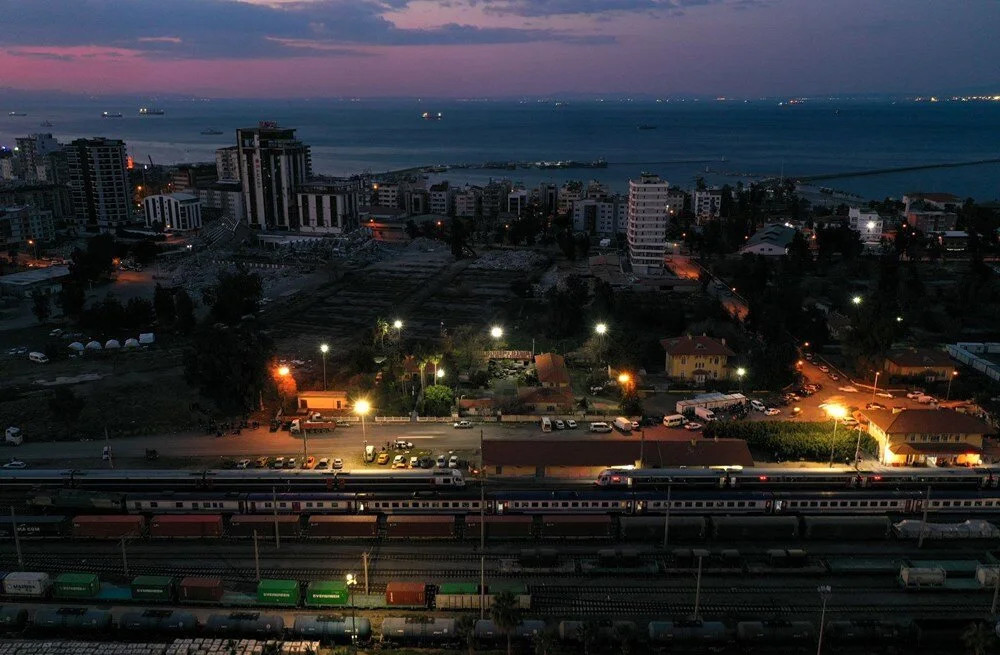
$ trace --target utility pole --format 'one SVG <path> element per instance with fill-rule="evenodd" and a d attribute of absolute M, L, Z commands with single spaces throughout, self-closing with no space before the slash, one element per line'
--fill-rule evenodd
<path fill-rule="evenodd" d="M 663 546 L 664 550 L 668 547 L 669 527 L 669 521 L 671 506 L 672 484 L 668 484 L 667 496 L 664 520 L 664 533 Z"/>
<path fill-rule="evenodd" d="M 108 431 L 105 425 L 104 431 L 105 435 L 106 447 L 108 455 L 108 460 L 110 468 L 114 469 L 113 453 L 110 444 L 109 436 Z"/>
<path fill-rule="evenodd" d="M 274 522 L 274 530 L 276 545 L 276 549 L 280 549 L 280 532 L 279 528 L 277 506 L 276 487 L 272 485 L 272 503 Z"/>
<path fill-rule="evenodd" d="M 14 505 L 10 506 L 10 511 L 12 522 L 12 532 L 15 545 L 18 564 L 20 568 L 24 569 L 24 562 L 19 539 L 18 528 L 16 522 Z"/>
<path fill-rule="evenodd" d="M 641 470 L 644 466 L 644 428 L 640 428 L 640 448 L 639 467 Z"/>
<path fill-rule="evenodd" d="M 709 554 L 708 551 L 703 550 L 698 550 L 694 551 L 698 558 L 698 563 L 696 583 L 696 590 L 694 606 L 694 619 L 698 620 L 699 616 L 700 600 L 700 589 L 703 565 L 703 558 Z"/>
<path fill-rule="evenodd" d="M 872 395 L 872 403 L 874 403 L 876 399 L 877 386 L 880 373 L 880 371 L 876 371 L 875 376 Z"/>
<path fill-rule="evenodd" d="M 827 604 L 832 587 L 823 585 L 817 588 L 822 600 L 821 619 L 819 629 L 817 649 L 817 655 L 821 655 L 825 622 L 825 615 Z"/>
<path fill-rule="evenodd" d="M 918 540 L 918 548 L 922 548 L 923 543 L 924 541 L 930 503 L 931 490 L 931 486 L 928 485 L 925 498 L 921 525 Z"/>
<path fill-rule="evenodd" d="M 367 596 L 370 593 L 369 588 L 368 565 L 368 552 L 363 550 L 363 570 L 364 574 L 365 592 Z"/>
<path fill-rule="evenodd" d="M 259 584 L 261 579 L 259 558 L 258 535 L 257 530 L 253 530 L 253 535 L 254 555 L 255 563 L 256 579 Z"/>
<path fill-rule="evenodd" d="M 994 591 L 991 608 L 991 614 L 995 617 L 997 613 L 998 597 L 1000 597 L 1000 568 L 993 569 L 996 576 L 994 587 Z"/>
<path fill-rule="evenodd" d="M 126 544 L 125 537 L 122 537 L 120 541 L 121 545 L 121 550 L 123 561 L 123 566 L 124 574 L 127 578 L 129 575 L 129 571 L 126 550 Z"/>
<path fill-rule="evenodd" d="M 484 440 L 484 432 L 481 427 L 480 434 L 480 540 L 480 552 L 481 556 L 480 577 L 480 618 L 485 619 L 485 477 L 484 452 L 483 448 Z"/>
<path fill-rule="evenodd" d="M 302 433 L 303 447 L 303 456 L 302 467 L 304 468 L 306 465 L 306 460 L 308 459 L 307 438 L 307 429 L 305 425 L 306 421 L 302 421 L 300 424 Z"/>

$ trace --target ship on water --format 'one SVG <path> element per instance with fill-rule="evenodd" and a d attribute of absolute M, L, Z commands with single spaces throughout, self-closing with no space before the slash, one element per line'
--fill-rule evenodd
<path fill-rule="evenodd" d="M 207 128 L 209 129 L 202 130 L 201 133 L 203 135 L 222 135 L 223 131 L 211 128 Z"/>
<path fill-rule="evenodd" d="M 430 112 L 424 112 L 421 117 L 425 120 L 441 120 L 443 116 L 441 112 L 434 113 Z"/>
<path fill-rule="evenodd" d="M 160 115 L 164 115 L 165 111 L 163 109 L 143 107 L 139 109 L 139 114 L 145 116 Z"/>
<path fill-rule="evenodd" d="M 121 112 L 113 112 L 105 111 L 101 113 L 103 118 L 122 118 L 123 116 Z"/>
<path fill-rule="evenodd" d="M 27 116 L 27 113 L 23 112 L 14 111 L 10 111 L 8 114 L 9 117 L 22 117 Z"/>

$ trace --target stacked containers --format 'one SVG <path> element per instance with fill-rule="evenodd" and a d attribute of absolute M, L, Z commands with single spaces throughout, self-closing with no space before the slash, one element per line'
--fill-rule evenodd
<path fill-rule="evenodd" d="M 52 584 L 50 577 L 47 573 L 31 572 L 12 572 L 3 577 L 3 593 L 9 596 L 20 596 L 36 598 L 41 598 L 46 596 Z"/>
<path fill-rule="evenodd" d="M 346 606 L 349 602 L 349 591 L 346 583 L 337 581 L 313 581 L 308 583 L 306 590 L 305 604 L 308 606 Z"/>
<path fill-rule="evenodd" d="M 153 602 L 168 602 L 172 600 L 174 596 L 174 579 L 168 576 L 138 576 L 132 580 L 131 585 L 132 600 L 137 600 Z"/>
<path fill-rule="evenodd" d="M 257 589 L 257 600 L 260 605 L 281 606 L 286 606 L 293 607 L 298 605 L 300 601 L 300 587 L 298 581 L 292 580 L 270 580 L 266 579 L 259 582 Z"/>
<path fill-rule="evenodd" d="M 56 577 L 54 584 L 54 597 L 59 598 L 91 598 L 97 595 L 100 590 L 100 582 L 99 578 L 96 574 L 86 573 L 63 573 Z"/>

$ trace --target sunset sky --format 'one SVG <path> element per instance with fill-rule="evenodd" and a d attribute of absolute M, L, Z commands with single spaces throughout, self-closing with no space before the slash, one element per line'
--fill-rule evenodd
<path fill-rule="evenodd" d="M 217 97 L 358 96 L 438 96 L 459 97 L 580 94 L 716 95 L 749 96 L 787 94 L 894 92 L 928 93 L 964 89 L 995 91 L 1000 87 L 1000 40 L 994 35 L 1000 23 L 1000 0 L 271 0 L 0 0 L 0 87 L 94 93 L 175 93 Z"/>

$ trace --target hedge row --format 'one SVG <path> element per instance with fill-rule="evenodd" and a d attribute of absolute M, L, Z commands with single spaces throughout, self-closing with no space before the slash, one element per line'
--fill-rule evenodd
<path fill-rule="evenodd" d="M 772 458 L 776 461 L 796 460 L 829 461 L 832 442 L 834 451 L 834 460 L 840 462 L 853 462 L 859 431 L 839 425 L 833 438 L 833 422 L 747 421 L 720 421 L 708 423 L 704 431 L 706 437 L 734 438 L 745 440 L 749 448 L 761 457 Z M 861 439 L 861 450 L 863 454 L 877 455 L 877 442 L 862 430 Z"/>

